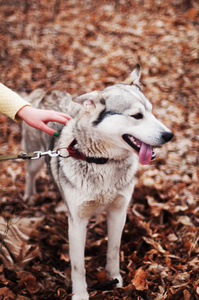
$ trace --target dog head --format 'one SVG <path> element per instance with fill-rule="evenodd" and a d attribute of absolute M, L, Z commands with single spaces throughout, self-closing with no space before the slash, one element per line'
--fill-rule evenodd
<path fill-rule="evenodd" d="M 134 151 L 139 155 L 139 159 L 142 164 L 148 164 L 155 156 L 152 150 L 152 146 L 159 146 L 171 140 L 174 134 L 152 114 L 152 105 L 139 88 L 139 81 L 141 73 L 140 67 L 138 64 L 128 78 L 124 82 L 108 87 L 101 91 L 95 91 L 82 95 L 75 99 L 75 101 L 83 105 L 84 109 L 90 117 L 89 118 L 92 128 L 100 134 L 102 143 L 103 143 L 103 137 L 108 138 L 116 147 L 120 147 L 129 151 Z"/>

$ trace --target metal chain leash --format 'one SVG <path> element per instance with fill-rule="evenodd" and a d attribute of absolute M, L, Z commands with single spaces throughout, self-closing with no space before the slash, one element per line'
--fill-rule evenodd
<path fill-rule="evenodd" d="M 36 151 L 29 153 L 22 152 L 22 153 L 15 155 L 0 155 L 0 161 L 16 159 L 38 159 L 43 156 L 47 156 L 47 155 L 51 157 L 55 157 L 60 156 L 60 152 L 59 150 L 53 151 L 49 150 L 47 151 Z"/>

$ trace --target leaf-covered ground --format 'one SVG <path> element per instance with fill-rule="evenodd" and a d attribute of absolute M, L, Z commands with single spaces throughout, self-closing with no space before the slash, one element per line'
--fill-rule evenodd
<path fill-rule="evenodd" d="M 38 87 L 65 90 L 74 95 L 78 95 L 122 81 L 126 78 L 136 63 L 140 63 L 143 71 L 141 83 L 142 89 L 154 106 L 154 114 L 174 132 L 175 138 L 166 145 L 156 150 L 157 158 L 148 166 L 140 166 L 137 175 L 137 183 L 132 202 L 129 208 L 121 246 L 121 270 L 124 281 L 124 288 L 116 290 L 104 270 L 107 241 L 105 215 L 101 216 L 98 220 L 92 219 L 89 225 L 85 257 L 89 290 L 91 299 L 181 299 L 199 299 L 199 190 L 198 186 L 199 174 L 199 103 L 198 99 L 199 91 L 198 71 L 199 51 L 199 5 L 197 0 L 117 0 L 113 1 L 75 0 L 1 0 L 0 5 L 0 82 L 17 91 L 32 90 Z M 1 161 L 0 176 L 0 299 L 32 300 L 55 299 L 71 299 L 70 264 L 68 253 L 67 218 L 61 198 L 52 185 L 44 169 L 40 172 L 37 183 L 39 193 L 33 203 L 23 202 L 25 174 L 25 166 L 23 161 Z M 0 154 L 17 153 L 21 150 L 21 134 L 20 125 L 0 114 Z"/>

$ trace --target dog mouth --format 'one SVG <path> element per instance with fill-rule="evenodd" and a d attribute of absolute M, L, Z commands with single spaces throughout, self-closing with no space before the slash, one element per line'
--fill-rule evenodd
<path fill-rule="evenodd" d="M 129 146 L 130 146 L 135 150 L 137 151 L 139 156 L 139 160 L 141 164 L 145 165 L 149 164 L 151 160 L 155 159 L 156 156 L 154 152 L 153 151 L 152 146 L 145 143 L 141 141 L 130 135 L 126 134 L 125 134 L 121 137 L 123 138 L 125 142 L 127 142 Z"/>

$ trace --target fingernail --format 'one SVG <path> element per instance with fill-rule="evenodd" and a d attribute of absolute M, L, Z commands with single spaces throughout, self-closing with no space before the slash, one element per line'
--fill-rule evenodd
<path fill-rule="evenodd" d="M 59 133 L 58 132 L 54 132 L 54 134 L 52 134 L 56 137 L 59 137 Z"/>

